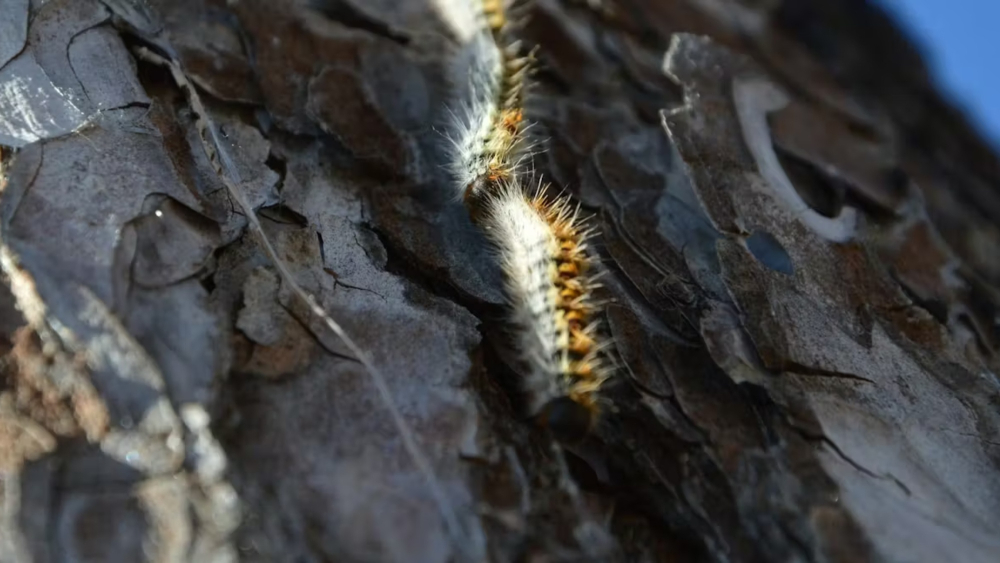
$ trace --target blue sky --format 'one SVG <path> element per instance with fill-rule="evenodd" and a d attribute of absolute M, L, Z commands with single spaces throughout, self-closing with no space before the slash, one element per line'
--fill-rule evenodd
<path fill-rule="evenodd" d="M 967 112 L 985 136 L 1000 150 L 1000 0 L 877 0 L 885 7 L 908 29 L 915 40 L 919 41 L 931 69 L 945 92 L 950 94 L 955 102 Z"/>

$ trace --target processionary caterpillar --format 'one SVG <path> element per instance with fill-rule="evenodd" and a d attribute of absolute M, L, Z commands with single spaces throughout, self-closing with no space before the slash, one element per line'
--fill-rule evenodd
<path fill-rule="evenodd" d="M 521 54 L 520 43 L 508 39 L 510 23 L 501 0 L 481 0 L 482 30 L 470 40 L 466 72 L 470 72 L 471 95 L 455 121 L 452 164 L 464 204 L 495 247 L 504 275 L 516 343 L 526 368 L 524 387 L 529 396 L 531 414 L 560 441 L 579 441 L 591 431 L 599 417 L 601 400 L 598 393 L 608 374 L 598 345 L 592 260 L 585 244 L 590 231 L 567 198 L 548 196 L 549 184 L 536 185 L 528 179 L 525 132 L 524 91 L 533 56 Z"/>

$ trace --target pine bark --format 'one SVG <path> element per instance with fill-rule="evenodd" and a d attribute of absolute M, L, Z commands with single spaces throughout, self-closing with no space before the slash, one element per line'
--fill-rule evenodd
<path fill-rule="evenodd" d="M 967 119 L 940 95 L 913 45 L 882 12 L 862 1 L 724 0 L 536 0 L 516 6 L 521 40 L 539 51 L 526 109 L 538 144 L 532 165 L 593 215 L 615 379 L 602 390 L 611 406 L 587 442 L 561 447 L 527 419 L 496 261 L 454 194 L 447 168 L 449 118 L 465 86 L 446 81 L 467 29 L 456 28 L 443 1 L 0 0 L 0 263 L 6 277 L 0 300 L 0 561 L 838 561 L 1000 561 L 1000 160 Z M 235 181 L 291 275 L 374 361 L 434 477 L 431 487 L 379 393 L 371 372 L 290 290 L 221 176 Z M 167 69 L 135 55 L 142 46 L 176 59 L 206 106 L 198 110 Z M 217 129 L 223 172 L 203 148 L 205 119 Z"/>

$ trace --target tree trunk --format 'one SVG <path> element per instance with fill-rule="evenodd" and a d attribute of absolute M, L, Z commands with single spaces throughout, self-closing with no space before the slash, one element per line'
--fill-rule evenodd
<path fill-rule="evenodd" d="M 516 7 L 516 35 L 539 51 L 526 108 L 536 140 L 533 167 L 593 216 L 602 281 L 603 321 L 615 377 L 600 390 L 608 405 L 585 443 L 561 446 L 528 418 L 496 259 L 454 193 L 447 169 L 450 117 L 467 85 L 447 80 L 470 29 L 455 25 L 449 1 L 0 0 L 0 258 L 8 286 L 0 296 L 0 476 L 0 561 L 927 561 L 1000 562 L 1000 162 L 959 113 L 943 101 L 910 43 L 879 10 L 859 0 L 657 0 L 532 1 Z"/>

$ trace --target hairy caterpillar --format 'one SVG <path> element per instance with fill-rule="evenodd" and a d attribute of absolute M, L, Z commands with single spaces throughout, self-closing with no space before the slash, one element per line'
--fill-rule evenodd
<path fill-rule="evenodd" d="M 596 307 L 591 298 L 594 283 L 588 275 L 593 266 L 586 252 L 587 231 L 582 230 L 578 215 L 564 198 L 551 199 L 545 196 L 543 186 L 536 195 L 529 196 L 517 182 L 501 186 L 486 202 L 486 208 L 480 223 L 497 249 L 505 277 L 506 291 L 512 312 L 512 322 L 517 329 L 516 341 L 529 370 L 524 384 L 530 397 L 530 408 L 540 424 L 550 429 L 557 438 L 564 441 L 578 441 L 591 430 L 600 414 L 598 392 L 607 375 L 602 365 L 596 340 L 597 324 L 593 319 Z"/>
<path fill-rule="evenodd" d="M 473 214 L 481 209 L 484 198 L 500 184 L 511 181 L 522 163 L 525 150 L 523 99 L 525 80 L 533 59 L 533 54 L 521 55 L 519 42 L 505 42 L 507 19 L 501 0 L 484 0 L 479 20 L 486 26 L 473 36 L 464 54 L 472 60 L 463 60 L 458 66 L 460 79 L 468 77 L 470 81 L 469 99 L 463 103 L 452 127 L 454 151 L 451 164 L 462 199 Z"/>
<path fill-rule="evenodd" d="M 466 64 L 471 73 L 471 96 L 456 124 L 452 164 L 459 190 L 472 218 L 485 232 L 495 248 L 503 269 L 516 342 L 527 369 L 524 387 L 530 397 L 530 409 L 537 421 L 561 441 L 576 441 L 588 435 L 600 415 L 599 389 L 608 376 L 600 357 L 593 299 L 592 263 L 587 253 L 586 240 L 590 232 L 566 198 L 547 196 L 548 184 L 529 191 L 525 163 L 527 121 L 524 117 L 524 88 L 534 55 L 520 55 L 520 44 L 507 39 L 508 20 L 501 0 L 482 0 L 481 12 L 486 26 L 470 41 Z"/>

